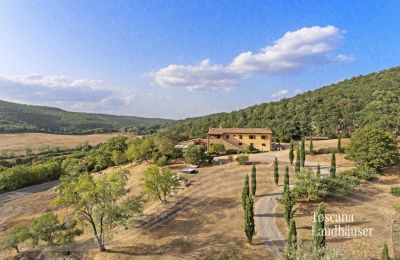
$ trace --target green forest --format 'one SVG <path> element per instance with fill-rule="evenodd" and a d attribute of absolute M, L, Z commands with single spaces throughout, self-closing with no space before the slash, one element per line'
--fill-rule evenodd
<path fill-rule="evenodd" d="M 275 102 L 261 104 L 228 113 L 221 113 L 200 117 L 182 120 L 168 124 L 164 130 L 172 137 L 181 140 L 190 138 L 205 137 L 209 127 L 271 127 L 276 141 L 282 141 L 286 142 L 292 139 L 298 140 L 303 136 L 311 135 L 318 136 L 337 137 L 339 132 L 343 136 L 349 136 L 353 130 L 366 125 L 373 125 L 384 128 L 398 134 L 400 133 L 400 66 L 386 70 L 356 77 L 314 90 Z"/>
<path fill-rule="evenodd" d="M 117 116 L 101 114 L 97 114 L 70 112 L 57 108 L 41 106 L 23 105 L 0 100 L 0 133 L 38 132 L 58 134 L 81 134 L 104 133 L 120 131 L 121 130 L 135 132 L 142 134 L 151 133 L 155 131 L 162 125 L 170 121 L 170 120 L 154 118 L 146 118 L 131 116 Z"/>

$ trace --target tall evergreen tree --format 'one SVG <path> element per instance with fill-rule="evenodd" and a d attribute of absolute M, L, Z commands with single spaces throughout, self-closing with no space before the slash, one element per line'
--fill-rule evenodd
<path fill-rule="evenodd" d="M 293 140 L 290 141 L 289 152 L 289 156 L 290 164 L 293 165 L 294 157 L 294 147 Z"/>
<path fill-rule="evenodd" d="M 252 239 L 255 233 L 254 214 L 254 202 L 252 196 L 247 196 L 246 200 L 246 204 L 244 216 L 245 226 L 245 235 L 246 233 L 247 240 L 250 244 L 252 243 Z"/>
<path fill-rule="evenodd" d="M 310 143 L 309 147 L 310 155 L 313 155 L 314 154 L 313 145 L 313 139 L 311 135 L 310 139 Z"/>
<path fill-rule="evenodd" d="M 255 164 L 253 164 L 251 174 L 251 192 L 254 197 L 256 193 L 257 180 L 256 182 L 256 168 Z"/>
<path fill-rule="evenodd" d="M 300 154 L 300 163 L 301 167 L 304 167 L 305 165 L 305 155 L 306 157 L 305 150 L 305 146 L 304 137 L 301 141 Z"/>
<path fill-rule="evenodd" d="M 284 191 L 285 193 L 288 189 L 289 191 L 289 168 L 287 165 L 285 168 L 284 183 Z"/>
<path fill-rule="evenodd" d="M 278 185 L 279 181 L 279 174 L 278 161 L 277 157 L 275 157 L 274 164 L 274 180 L 276 185 Z"/>
<path fill-rule="evenodd" d="M 341 134 L 339 134 L 338 139 L 338 146 L 337 144 L 338 153 L 340 154 L 342 150 L 341 143 Z"/>
<path fill-rule="evenodd" d="M 285 253 L 285 260 L 296 260 L 297 242 L 297 235 L 296 224 L 295 219 L 291 219 L 290 223 L 289 228 L 288 238 L 286 242 Z"/>
<path fill-rule="evenodd" d="M 381 258 L 379 259 L 384 260 L 390 260 L 389 252 L 387 244 L 385 242 L 384 247 L 382 251 L 381 256 Z"/>
<path fill-rule="evenodd" d="M 330 177 L 335 178 L 336 176 L 336 160 L 335 151 L 334 153 L 333 151 L 331 160 L 330 173 Z"/>
<path fill-rule="evenodd" d="M 301 164 L 300 159 L 300 152 L 298 146 L 296 149 L 296 157 L 295 168 L 295 172 L 298 173 L 300 172 L 300 168 Z"/>
<path fill-rule="evenodd" d="M 249 195 L 250 195 L 249 184 L 249 177 L 247 174 L 245 177 L 244 184 L 242 192 L 242 201 L 243 209 L 245 209 L 246 205 L 246 200 Z"/>
<path fill-rule="evenodd" d="M 294 207 L 297 202 L 297 198 L 295 194 L 289 189 L 287 191 L 282 194 L 282 195 L 278 200 L 279 203 L 283 205 L 285 210 L 284 213 L 284 217 L 286 221 L 289 227 L 290 221 L 294 216 L 296 210 L 294 210 Z"/>
<path fill-rule="evenodd" d="M 319 163 L 317 166 L 317 169 L 316 174 L 319 178 L 321 175 L 321 168 Z"/>
<path fill-rule="evenodd" d="M 315 215 L 314 223 L 314 240 L 315 250 L 319 255 L 323 255 L 325 249 L 326 243 L 325 230 L 325 206 L 323 202 L 322 201 L 319 205 L 319 206 Z"/>

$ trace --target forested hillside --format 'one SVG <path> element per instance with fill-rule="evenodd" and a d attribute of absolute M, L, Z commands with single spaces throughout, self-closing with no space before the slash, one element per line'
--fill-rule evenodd
<path fill-rule="evenodd" d="M 97 114 L 70 112 L 58 108 L 39 106 L 25 105 L 0 101 L 0 133 L 33 132 L 38 132 L 64 134 L 83 134 L 113 132 L 123 129 L 145 133 L 154 131 L 161 125 L 171 121 L 170 120 L 154 118 L 146 118 L 130 116 L 117 116 L 101 114 Z"/>
<path fill-rule="evenodd" d="M 181 139 L 200 137 L 205 137 L 209 127 L 216 127 L 220 125 L 224 127 L 271 127 L 277 140 L 287 141 L 292 138 L 297 139 L 302 136 L 311 134 L 335 137 L 339 129 L 345 137 L 354 129 L 367 124 L 373 124 L 390 130 L 399 134 L 400 118 L 400 66 L 380 72 L 356 77 L 312 91 L 301 94 L 276 102 L 266 103 L 249 107 L 244 109 L 228 113 L 220 113 L 202 117 L 192 118 L 175 122 L 168 125 L 166 129 L 171 136 Z"/>

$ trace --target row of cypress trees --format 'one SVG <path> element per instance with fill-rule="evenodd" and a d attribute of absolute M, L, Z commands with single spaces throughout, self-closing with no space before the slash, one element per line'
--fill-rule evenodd
<path fill-rule="evenodd" d="M 255 196 L 256 192 L 256 187 L 257 183 L 256 176 L 256 168 L 254 163 L 251 172 L 251 182 L 248 175 L 245 176 L 244 184 L 242 192 L 242 204 L 244 212 L 245 234 L 247 238 L 248 243 L 252 244 L 252 239 L 255 233 L 254 212 L 254 201 L 253 196 Z M 251 183 L 251 186 L 248 184 Z"/>

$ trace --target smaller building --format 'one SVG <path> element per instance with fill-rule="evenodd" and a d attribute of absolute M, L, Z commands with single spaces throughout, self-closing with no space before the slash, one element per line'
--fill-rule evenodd
<path fill-rule="evenodd" d="M 251 145 L 255 148 L 261 151 L 272 151 L 272 130 L 268 128 L 224 128 L 220 127 L 218 128 L 210 128 L 208 132 L 207 145 L 207 149 L 213 144 L 223 144 L 227 150 L 228 149 L 242 150 Z"/>
<path fill-rule="evenodd" d="M 174 147 L 180 149 L 185 149 L 189 147 L 187 146 L 194 145 L 200 145 L 204 147 L 206 150 L 207 146 L 207 139 L 206 139 L 196 138 L 198 139 L 193 139 L 185 141 L 180 142 Z"/>

